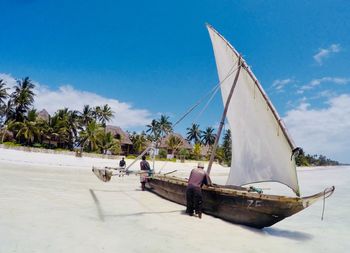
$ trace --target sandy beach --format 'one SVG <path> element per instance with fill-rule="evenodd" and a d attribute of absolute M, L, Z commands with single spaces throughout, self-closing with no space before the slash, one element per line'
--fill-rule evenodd
<path fill-rule="evenodd" d="M 206 215 L 201 220 L 184 214 L 184 207 L 161 198 L 149 192 L 140 192 L 139 181 L 137 176 L 115 177 L 108 183 L 100 182 L 91 171 L 91 166 L 116 166 L 117 160 L 91 158 L 77 158 L 73 156 L 36 153 L 0 149 L 0 252 L 141 252 L 346 252 L 350 245 L 348 240 L 350 224 L 348 213 L 350 209 L 350 167 L 310 168 L 298 169 L 299 182 L 303 196 L 321 191 L 328 186 L 335 185 L 336 190 L 333 196 L 326 200 L 325 218 L 321 222 L 322 201 L 303 211 L 268 228 L 260 230 L 234 224 Z M 196 163 L 164 163 L 157 162 L 156 169 L 164 171 L 178 170 L 177 174 L 186 178 Z M 213 180 L 218 183 L 223 183 L 229 169 L 216 165 L 213 169 Z M 136 162 L 134 169 L 139 168 Z"/>

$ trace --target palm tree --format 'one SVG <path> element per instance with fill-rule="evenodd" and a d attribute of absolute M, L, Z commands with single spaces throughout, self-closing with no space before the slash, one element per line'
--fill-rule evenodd
<path fill-rule="evenodd" d="M 121 150 L 120 141 L 113 138 L 113 136 L 111 132 L 100 131 L 99 133 L 100 133 L 98 137 L 98 145 L 101 150 L 101 153 L 105 153 L 105 151 L 110 150 L 115 154 L 120 153 Z"/>
<path fill-rule="evenodd" d="M 161 133 L 160 132 L 159 122 L 157 120 L 153 119 L 151 123 L 151 124 L 145 126 L 149 129 L 146 130 L 146 133 L 149 133 L 150 140 L 153 141 L 158 142 Z"/>
<path fill-rule="evenodd" d="M 99 118 L 103 127 L 105 128 L 106 126 L 106 122 L 108 122 L 114 117 L 114 113 L 111 109 L 111 107 L 107 104 L 105 104 L 102 108 L 101 110 L 100 108 L 100 113 Z"/>
<path fill-rule="evenodd" d="M 36 124 L 38 128 L 39 138 L 40 143 L 43 144 L 44 139 L 51 140 L 51 136 L 52 130 L 51 126 L 49 124 L 50 118 L 49 116 L 49 121 L 43 120 L 45 119 L 39 118 L 37 119 Z M 50 143 L 49 144 L 50 146 Z"/>
<path fill-rule="evenodd" d="M 27 120 L 30 121 L 35 122 L 37 119 L 37 110 L 33 108 L 29 110 L 27 114 Z"/>
<path fill-rule="evenodd" d="M 98 121 L 100 118 L 102 110 L 100 106 L 95 106 L 97 107 L 92 108 L 92 115 L 95 121 Z"/>
<path fill-rule="evenodd" d="M 35 139 L 35 138 L 39 137 L 39 129 L 36 123 L 36 110 L 33 109 L 28 112 L 27 119 L 26 119 L 22 122 L 16 122 L 15 124 L 18 131 L 16 135 L 16 139 L 17 138 L 21 141 L 23 137 L 26 141 L 27 146 L 28 145 L 32 145 Z"/>
<path fill-rule="evenodd" d="M 211 127 L 207 127 L 204 131 L 201 131 L 201 141 L 203 145 L 207 145 L 211 147 L 215 142 L 216 134 L 212 133 L 214 132 L 214 128 Z"/>
<path fill-rule="evenodd" d="M 13 132 L 10 130 L 13 130 L 15 123 L 15 121 L 14 120 L 10 120 L 8 121 L 7 121 L 5 125 L 1 128 L 0 132 L 1 136 L 1 141 L 0 143 L 3 143 L 6 137 L 6 136 L 11 135 L 12 135 L 11 137 L 13 136 Z"/>
<path fill-rule="evenodd" d="M 15 90 L 10 96 L 12 101 L 15 108 L 15 120 L 22 123 L 25 117 L 24 115 L 29 109 L 32 105 L 34 101 L 34 97 L 35 95 L 33 89 L 34 91 L 35 86 L 28 77 L 25 77 L 25 78 L 21 80 L 17 80 L 17 85 L 15 86 Z"/>
<path fill-rule="evenodd" d="M 182 140 L 178 137 L 174 135 L 173 135 L 169 136 L 169 137 L 167 141 L 167 144 L 168 148 L 172 150 L 172 154 L 174 155 L 180 148 L 181 143 L 182 145 Z"/>
<path fill-rule="evenodd" d="M 69 149 L 73 149 L 75 141 L 76 140 L 78 135 L 79 121 L 81 119 L 79 116 L 79 112 L 75 110 L 69 110 L 68 108 L 64 108 L 57 111 L 52 119 L 53 128 L 54 130 L 58 135 L 59 145 L 61 145 L 64 147 L 68 147 Z"/>
<path fill-rule="evenodd" d="M 5 105 L 5 100 L 7 99 L 8 95 L 7 90 L 9 89 L 5 87 L 6 84 L 5 83 L 1 78 L 0 80 L 0 106 L 2 106 L 2 104 Z"/>
<path fill-rule="evenodd" d="M 74 143 L 78 136 L 79 120 L 79 112 L 76 110 L 72 110 L 68 111 L 68 117 L 67 122 L 68 126 L 69 138 L 68 145 L 69 149 L 73 149 Z"/>
<path fill-rule="evenodd" d="M 99 136 L 101 136 L 101 132 L 103 132 L 103 130 L 99 124 L 95 121 L 94 120 L 87 124 L 86 130 L 81 131 L 80 133 L 81 143 L 84 150 L 85 145 L 86 146 L 87 146 L 89 151 L 94 151 L 98 148 L 99 140 Z"/>
<path fill-rule="evenodd" d="M 169 120 L 169 117 L 165 115 L 161 115 L 161 116 L 158 122 L 159 126 L 160 135 L 163 137 L 167 135 L 173 131 L 172 124 Z"/>
<path fill-rule="evenodd" d="M 88 105 L 84 105 L 83 110 L 80 114 L 80 120 L 81 125 L 83 128 L 87 126 L 89 122 L 90 123 L 93 119 L 93 117 L 92 108 Z"/>
<path fill-rule="evenodd" d="M 193 140 L 195 144 L 200 143 L 200 140 L 201 132 L 199 128 L 199 124 L 192 123 L 191 127 L 187 128 L 187 139 L 190 143 Z"/>
<path fill-rule="evenodd" d="M 51 146 L 52 141 L 57 141 L 58 145 L 60 145 L 60 140 L 65 140 L 65 136 L 60 135 L 63 131 L 59 130 L 62 125 L 62 124 L 56 113 L 54 117 L 49 116 L 48 122 L 42 119 L 38 119 L 37 123 L 40 131 L 41 142 L 43 142 L 43 139 L 45 139 L 49 142 L 48 145 L 50 148 Z"/>
<path fill-rule="evenodd" d="M 142 134 L 136 134 L 132 136 L 131 140 L 134 148 L 137 153 L 140 153 L 145 149 L 147 141 L 146 137 L 144 133 L 140 133 Z"/>
<path fill-rule="evenodd" d="M 15 118 L 15 109 L 13 103 L 14 102 L 10 99 L 9 99 L 6 104 L 2 107 L 2 116 L 5 117 L 5 124 L 9 121 L 14 120 Z"/>
<path fill-rule="evenodd" d="M 51 119 L 50 125 L 51 124 L 52 125 L 53 133 L 56 133 L 51 137 L 54 137 L 57 141 L 58 148 L 59 147 L 64 148 L 69 145 L 68 143 L 70 138 L 69 121 L 68 122 L 69 116 L 69 112 L 68 108 L 63 108 L 65 109 L 59 109 L 54 115 Z"/>
<path fill-rule="evenodd" d="M 5 112 L 6 108 L 6 105 L 5 100 L 6 100 L 8 96 L 7 89 L 9 89 L 5 87 L 5 84 L 1 78 L 0 80 L 0 126 L 2 125 L 4 117 L 6 116 Z"/>

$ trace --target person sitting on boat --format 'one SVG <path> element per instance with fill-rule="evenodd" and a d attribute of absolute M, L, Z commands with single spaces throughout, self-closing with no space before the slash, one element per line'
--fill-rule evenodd
<path fill-rule="evenodd" d="M 142 157 L 142 161 L 140 163 L 140 170 L 141 168 L 140 178 L 141 188 L 143 192 L 145 189 L 145 185 L 147 181 L 147 176 L 151 173 L 151 169 L 149 164 L 147 160 L 146 162 L 146 157 L 144 154 Z"/>
<path fill-rule="evenodd" d="M 121 161 L 120 159 L 119 166 L 121 168 L 125 168 L 126 167 L 126 163 L 124 159 L 124 158 L 123 156 Z"/>
<path fill-rule="evenodd" d="M 186 211 L 190 216 L 194 216 L 193 215 L 194 210 L 200 219 L 202 216 L 202 194 L 201 187 L 204 185 L 202 184 L 209 185 L 212 183 L 206 171 L 204 171 L 204 164 L 201 162 L 199 162 L 197 168 L 196 168 L 192 170 L 188 181 L 188 185 L 186 191 L 187 208 Z"/>

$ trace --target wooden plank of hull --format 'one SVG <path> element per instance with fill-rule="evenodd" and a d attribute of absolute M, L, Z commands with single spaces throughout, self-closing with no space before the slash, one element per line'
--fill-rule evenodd
<path fill-rule="evenodd" d="M 208 214 L 212 215 L 237 224 L 241 224 L 257 228 L 261 228 L 270 226 L 304 209 L 303 203 L 300 198 L 287 197 L 253 193 L 246 191 L 242 191 L 234 190 L 218 186 L 214 187 L 203 187 L 203 211 Z M 167 199 L 186 206 L 186 192 L 187 182 L 183 179 L 173 177 L 159 176 L 155 176 L 149 179 L 149 190 Z"/>

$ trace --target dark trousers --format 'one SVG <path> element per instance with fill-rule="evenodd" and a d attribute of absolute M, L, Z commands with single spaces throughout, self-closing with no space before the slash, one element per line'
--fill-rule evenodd
<path fill-rule="evenodd" d="M 202 213 L 202 202 L 203 204 L 202 197 L 202 193 L 201 188 L 192 186 L 188 186 L 186 192 L 187 207 L 186 212 L 192 215 L 194 211 L 198 214 Z"/>

